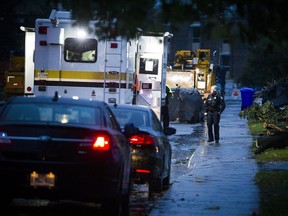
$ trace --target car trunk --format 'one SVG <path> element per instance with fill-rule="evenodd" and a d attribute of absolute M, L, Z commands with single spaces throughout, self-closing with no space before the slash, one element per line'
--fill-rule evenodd
<path fill-rule="evenodd" d="M 65 130 L 61 129 L 59 125 L 52 126 L 38 125 L 31 125 L 31 123 L 24 126 L 22 125 L 0 125 L 0 131 L 7 133 L 7 143 L 3 143 L 4 139 L 0 137 L 0 173 L 2 182 L 7 185 L 13 180 L 14 188 L 2 188 L 2 192 L 8 196 L 23 197 L 29 198 L 34 196 L 53 198 L 53 196 L 64 199 L 68 198 L 77 199 L 85 199 L 100 197 L 107 193 L 107 197 L 113 195 L 119 186 L 118 178 L 120 170 L 111 158 L 111 151 L 96 151 L 91 148 L 93 138 L 97 135 L 95 131 L 91 129 L 65 125 Z M 53 175 L 52 180 L 48 176 Z"/>
<path fill-rule="evenodd" d="M 83 160 L 83 158 L 90 158 L 86 156 L 91 154 L 91 149 L 92 139 L 95 134 L 91 129 L 67 126 L 65 126 L 65 130 L 61 129 L 59 125 L 52 126 L 42 125 L 25 125 L 18 124 L 20 125 L 5 125 L 4 128 L 0 126 L 0 130 L 5 132 L 11 143 L 3 143 L 0 145 L 1 155 L 2 159 L 6 160 L 37 161 L 62 161 L 69 162 Z"/>

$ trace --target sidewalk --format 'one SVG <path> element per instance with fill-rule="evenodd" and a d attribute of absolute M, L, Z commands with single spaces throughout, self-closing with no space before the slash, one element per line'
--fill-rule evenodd
<path fill-rule="evenodd" d="M 252 137 L 249 133 L 247 120 L 239 118 L 239 113 L 241 109 L 241 100 L 226 99 L 227 106 L 221 117 L 220 128 L 220 144 L 208 143 L 204 140 L 198 147 L 190 159 L 189 166 L 189 173 L 178 178 L 161 199 L 156 204 L 149 215 L 152 216 L 170 216 L 168 215 L 191 216 L 207 215 L 220 216 L 247 216 L 256 214 L 259 202 L 258 189 L 254 182 L 254 177 L 258 168 L 256 162 L 252 157 L 250 149 L 252 142 Z"/>

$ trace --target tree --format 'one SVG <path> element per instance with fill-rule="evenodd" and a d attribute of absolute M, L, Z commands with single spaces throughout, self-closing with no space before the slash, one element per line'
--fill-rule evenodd
<path fill-rule="evenodd" d="M 77 24 L 84 25 L 91 19 L 99 20 L 96 34 L 102 39 L 108 37 L 114 37 L 118 35 L 124 36 L 130 38 L 136 37 L 141 31 L 148 32 L 164 32 L 169 31 L 173 33 L 179 30 L 180 24 L 187 23 L 191 24 L 195 22 L 203 21 L 206 36 L 216 38 L 224 38 L 239 39 L 250 44 L 252 48 L 255 47 L 256 42 L 266 40 L 261 44 L 263 53 L 268 52 L 274 54 L 268 56 L 281 62 L 281 66 L 279 76 L 286 70 L 287 65 L 283 64 L 283 60 L 287 62 L 285 56 L 288 46 L 288 32 L 285 24 L 288 19 L 288 14 L 286 11 L 286 1 L 282 0 L 276 0 L 272 1 L 266 0 L 164 0 L 60 0 L 11 0 L 0 3 L 0 27 L 1 29 L 0 42 L 1 47 L 0 58 L 12 45 L 16 48 L 19 41 L 17 37 L 12 36 L 18 34 L 15 25 L 15 17 L 21 11 L 25 14 L 35 18 L 40 17 L 48 17 L 52 8 L 62 8 L 72 11 L 72 16 L 77 20 Z M 259 64 L 251 63 L 252 67 L 259 67 L 253 73 L 272 75 L 267 66 L 261 67 L 263 60 L 256 53 L 252 58 L 253 61 L 261 61 Z M 274 57 L 278 54 L 283 54 L 281 58 Z M 247 76 L 249 80 L 249 73 Z"/>
<path fill-rule="evenodd" d="M 133 37 L 139 27 L 145 31 L 164 31 L 168 29 L 172 31 L 177 31 L 179 24 L 186 22 L 191 23 L 199 21 L 204 18 L 207 20 L 207 31 L 215 32 L 215 27 L 224 34 L 229 34 L 230 30 L 237 27 L 239 30 L 236 36 L 253 43 L 263 36 L 267 37 L 274 46 L 287 46 L 288 31 L 286 30 L 285 25 L 288 15 L 286 11 L 286 2 L 283 0 L 276 0 L 272 1 L 266 0 L 175 0 L 108 0 L 54 0 L 55 3 L 62 2 L 63 6 L 72 8 L 73 17 L 77 19 L 82 24 L 93 18 L 100 20 L 99 27 L 102 29 L 96 33 L 102 36 L 109 36 L 112 29 L 120 35 L 131 36 Z"/>
<path fill-rule="evenodd" d="M 272 1 L 266 0 L 167 0 L 140 0 L 136 1 L 126 0 L 99 0 L 95 1 L 91 0 L 86 0 L 85 4 L 80 5 L 80 0 L 70 0 L 73 16 L 81 23 L 85 23 L 92 17 L 100 20 L 98 27 L 101 29 L 96 33 L 102 38 L 111 36 L 111 29 L 119 35 L 130 37 L 135 37 L 138 28 L 147 31 L 169 31 L 173 32 L 178 31 L 179 24 L 187 23 L 192 24 L 192 23 L 202 21 L 206 38 L 230 38 L 231 41 L 240 40 L 249 44 L 250 48 L 249 60 L 246 72 L 243 76 L 239 78 L 239 82 L 247 86 L 259 87 L 264 85 L 269 81 L 276 80 L 286 75 L 288 67 L 286 54 L 288 49 L 288 32 L 285 24 L 288 19 L 288 14 L 286 11 L 286 2 L 283 0 L 276 0 Z M 86 11 L 85 16 L 80 16 Z"/>
<path fill-rule="evenodd" d="M 179 24 L 186 23 L 191 23 L 199 21 L 204 17 L 208 17 L 210 26 L 222 21 L 228 7 L 227 2 L 223 1 L 203 0 L 205 1 L 193 1 L 163 0 L 140 0 L 136 1 L 128 0 L 93 0 L 68 0 L 64 1 L 61 1 L 63 5 L 71 7 L 73 17 L 77 20 L 79 24 L 85 24 L 91 19 L 95 19 L 99 20 L 98 27 L 101 29 L 95 33 L 102 38 L 111 36 L 111 32 L 124 36 L 131 37 L 135 37 L 136 33 L 141 29 L 147 32 L 162 32 L 169 30 L 173 32 L 178 30 Z"/>
<path fill-rule="evenodd" d="M 266 38 L 262 37 L 261 39 L 250 46 L 248 60 L 245 72 L 239 79 L 238 82 L 245 86 L 261 87 L 265 86 L 269 82 L 273 82 L 287 76 L 288 66 L 288 61 L 287 52 L 285 47 L 280 47 L 276 44 L 275 46 L 271 46 L 271 42 Z"/>
<path fill-rule="evenodd" d="M 35 19 L 39 17 L 46 17 L 50 14 L 52 6 L 48 0 L 12 0 L 8 1 L 1 2 L 0 11 L 0 61 L 9 59 L 9 54 L 11 50 L 19 49 L 23 49 L 24 43 L 24 33 L 20 31 L 20 26 L 34 27 Z"/>
<path fill-rule="evenodd" d="M 129 37 L 135 37 L 137 32 L 141 29 L 147 32 L 162 32 L 167 31 L 176 32 L 180 23 L 193 23 L 205 19 L 207 35 L 223 37 L 237 37 L 252 43 L 264 36 L 268 38 L 271 46 L 287 47 L 288 32 L 285 27 L 285 23 L 288 17 L 286 10 L 286 2 L 283 0 L 276 0 L 272 1 L 266 0 L 170 0 L 67 0 L 55 0 L 51 1 L 47 0 L 12 0 L 7 2 L 2 2 L 0 12 L 1 21 L 7 18 L 15 18 L 15 9 L 20 7 L 23 12 L 39 6 L 43 9 L 37 11 L 40 16 L 46 13 L 42 12 L 55 8 L 61 4 L 64 9 L 71 10 L 74 18 L 82 25 L 93 19 L 99 19 L 98 27 L 100 29 L 95 33 L 102 38 L 118 35 Z M 238 31 L 234 31 L 237 27 Z"/>

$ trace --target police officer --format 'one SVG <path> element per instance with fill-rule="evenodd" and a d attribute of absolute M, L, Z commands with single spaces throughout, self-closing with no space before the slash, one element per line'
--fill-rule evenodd
<path fill-rule="evenodd" d="M 164 104 L 161 108 L 161 113 L 163 122 L 163 126 L 164 130 L 168 128 L 169 126 L 169 120 L 170 122 L 169 115 L 169 100 L 170 96 L 172 99 L 173 95 L 171 88 L 167 85 L 166 86 L 166 90 L 165 105 Z"/>
<path fill-rule="evenodd" d="M 216 85 L 215 85 L 211 87 L 211 91 L 207 98 L 205 102 L 205 106 L 207 118 L 208 135 L 208 139 L 207 142 L 213 142 L 215 137 L 215 142 L 219 144 L 219 127 L 220 117 L 221 113 L 225 110 L 226 105 L 224 100 L 219 91 L 218 90 Z M 214 135 L 213 132 L 213 125 L 214 127 Z"/>

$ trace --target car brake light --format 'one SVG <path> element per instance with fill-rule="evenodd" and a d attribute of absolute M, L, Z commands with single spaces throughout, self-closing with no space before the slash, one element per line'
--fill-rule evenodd
<path fill-rule="evenodd" d="M 148 170 L 140 169 L 136 169 L 136 172 L 139 173 L 150 173 L 152 171 Z"/>
<path fill-rule="evenodd" d="M 109 150 L 110 148 L 110 137 L 107 135 L 98 135 L 96 138 L 95 142 L 93 143 L 92 148 L 94 150 Z"/>
<path fill-rule="evenodd" d="M 149 145 L 154 144 L 154 140 L 153 136 L 152 136 L 148 134 L 138 134 L 134 135 L 129 138 L 130 142 L 130 144 L 137 145 Z"/>

